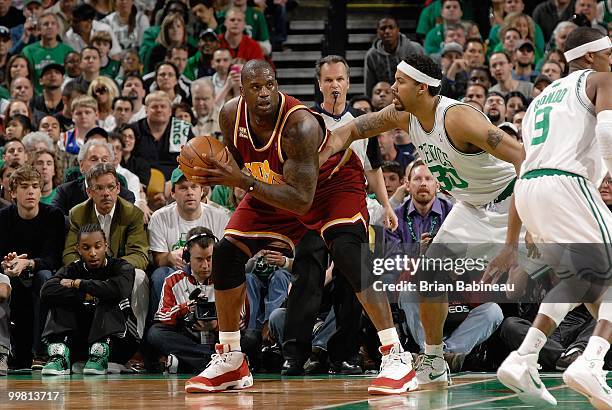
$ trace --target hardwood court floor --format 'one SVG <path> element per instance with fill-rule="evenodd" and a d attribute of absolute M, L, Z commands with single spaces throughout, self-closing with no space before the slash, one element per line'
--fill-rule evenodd
<path fill-rule="evenodd" d="M 40 373 L 36 371 L 33 375 L 0 377 L 0 409 L 127 409 L 131 410 L 174 409 L 206 410 L 225 409 L 317 409 L 336 408 L 345 410 L 374 409 L 483 409 L 534 408 L 520 402 L 513 393 L 497 382 L 493 374 L 461 374 L 453 378 L 454 385 L 446 390 L 412 392 L 398 396 L 370 396 L 367 392 L 369 377 L 364 376 L 344 377 L 334 376 L 281 378 L 275 375 L 255 375 L 255 385 L 246 391 L 211 394 L 185 394 L 183 389 L 186 376 L 175 377 L 158 375 L 120 375 L 83 377 L 79 375 L 41 378 Z M 559 374 L 542 375 L 543 381 L 558 401 L 557 409 L 577 409 L 591 408 L 587 400 L 564 385 Z"/>

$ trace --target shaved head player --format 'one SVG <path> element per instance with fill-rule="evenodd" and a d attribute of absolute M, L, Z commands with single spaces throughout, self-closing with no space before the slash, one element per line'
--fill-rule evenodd
<path fill-rule="evenodd" d="M 217 353 L 204 371 L 186 382 L 186 392 L 212 392 L 250 387 L 253 382 L 245 356 L 240 350 L 239 320 L 241 307 L 245 297 L 245 264 L 249 258 L 271 241 L 282 241 L 293 248 L 308 229 L 318 230 L 325 241 L 336 266 L 352 286 L 364 308 L 378 331 L 383 356 L 380 373 L 369 386 L 371 394 L 393 394 L 415 389 L 417 385 L 411 355 L 403 350 L 393 323 L 386 295 L 372 290 L 371 257 L 362 245 L 368 243 L 367 228 L 368 217 L 363 172 L 360 160 L 349 149 L 332 156 L 319 168 L 319 152 L 326 145 L 327 133 L 323 118 L 312 112 L 294 98 L 279 92 L 273 69 L 266 61 L 252 60 L 243 66 L 241 96 L 226 103 L 220 113 L 219 123 L 231 155 L 228 164 L 222 164 L 211 158 L 207 159 L 208 168 L 194 168 L 194 181 L 208 185 L 239 186 L 248 192 L 236 210 L 226 228 L 225 235 L 215 248 L 212 270 L 221 341 L 216 347 Z M 293 270 L 300 269 L 297 256 Z M 243 165 L 249 172 L 242 172 Z"/>

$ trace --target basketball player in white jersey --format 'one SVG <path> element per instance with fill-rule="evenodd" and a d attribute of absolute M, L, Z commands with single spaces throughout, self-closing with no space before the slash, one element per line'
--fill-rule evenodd
<path fill-rule="evenodd" d="M 531 103 L 523 121 L 523 138 L 526 154 L 515 190 L 516 204 L 519 215 L 536 242 L 543 243 L 542 249 L 559 248 L 576 251 L 576 244 L 586 244 L 577 249 L 603 253 L 610 250 L 612 230 L 612 215 L 598 194 L 598 184 L 608 171 L 612 171 L 612 77 L 609 59 L 612 53 L 612 42 L 593 28 L 579 27 L 573 31 L 567 39 L 565 56 L 569 64 L 569 75 L 552 83 Z M 518 350 L 511 353 L 498 370 L 498 380 L 517 393 L 520 398 L 535 405 L 556 404 L 555 400 L 540 381 L 537 367 L 538 355 L 547 338 L 564 318 L 579 303 L 559 303 L 559 292 L 567 291 L 564 287 L 571 286 L 571 290 L 590 283 L 592 277 L 574 275 L 568 280 L 564 280 L 547 295 L 532 326 Z M 602 371 L 605 355 L 609 349 L 612 338 L 612 296 L 608 286 L 610 275 L 609 256 L 603 258 L 606 268 L 595 270 L 609 280 L 595 298 L 599 303 L 585 303 L 598 322 L 584 352 L 564 372 L 563 379 L 568 386 L 585 395 L 596 408 L 612 409 L 612 392 L 606 382 L 606 372 Z"/>
<path fill-rule="evenodd" d="M 361 116 L 333 132 L 329 148 L 320 154 L 320 161 L 356 140 L 371 137 L 397 127 L 407 130 L 420 156 L 440 183 L 442 189 L 450 192 L 458 201 L 434 238 L 432 244 L 506 244 L 495 262 L 501 267 L 512 265 L 517 256 L 517 250 L 520 233 L 520 221 L 513 202 L 513 186 L 524 156 L 523 148 L 517 141 L 490 123 L 484 114 L 471 106 L 439 95 L 441 73 L 438 65 L 426 56 L 412 56 L 398 64 L 392 91 L 394 95 L 393 104 L 378 112 Z M 420 304 L 420 316 L 425 334 L 425 353 L 417 368 L 417 378 L 420 388 L 450 383 L 449 369 L 443 357 L 443 329 L 448 311 L 446 293 L 427 294 L 426 303 Z"/>

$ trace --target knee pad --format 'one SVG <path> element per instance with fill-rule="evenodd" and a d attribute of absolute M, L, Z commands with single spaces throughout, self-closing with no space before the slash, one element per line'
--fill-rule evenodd
<path fill-rule="evenodd" d="M 544 314 L 553 320 L 557 326 L 558 326 L 569 312 L 580 305 L 580 303 L 547 303 L 543 302 L 540 306 L 538 313 Z"/>
<path fill-rule="evenodd" d="M 233 289 L 241 285 L 245 282 L 245 266 L 248 259 L 247 255 L 243 252 L 235 245 L 225 238 L 224 238 L 216 244 L 214 249 L 213 256 L 212 275 L 214 286 L 216 290 L 226 290 Z"/>
<path fill-rule="evenodd" d="M 360 292 L 370 287 L 373 283 L 375 278 L 372 272 L 372 255 L 368 246 L 368 240 L 364 227 L 360 224 L 355 224 L 333 228 L 329 228 L 325 233 L 325 239 L 328 243 L 330 252 L 335 266 L 347 280 L 355 292 Z"/>

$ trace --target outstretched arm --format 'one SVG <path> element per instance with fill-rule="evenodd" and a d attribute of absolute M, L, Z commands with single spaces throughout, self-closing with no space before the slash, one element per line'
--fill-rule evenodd
<path fill-rule="evenodd" d="M 319 155 L 319 163 L 322 164 L 331 156 L 340 151 L 347 149 L 353 141 L 372 137 L 389 130 L 400 127 L 408 131 L 409 114 L 406 112 L 397 111 L 393 105 L 389 105 L 380 111 L 366 114 L 358 117 L 343 126 L 332 131 L 325 149 Z"/>

